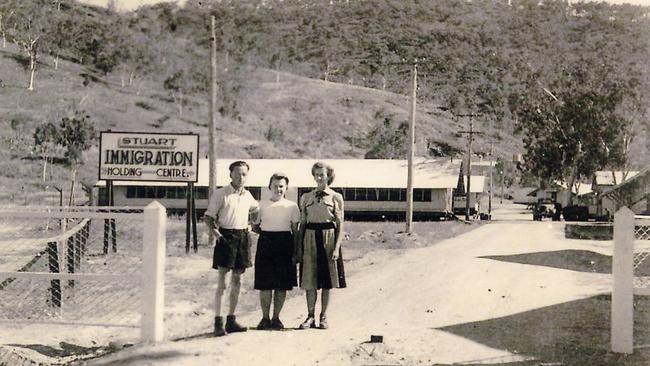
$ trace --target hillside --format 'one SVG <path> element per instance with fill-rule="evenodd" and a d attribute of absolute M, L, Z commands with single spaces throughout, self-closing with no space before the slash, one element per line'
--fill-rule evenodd
<path fill-rule="evenodd" d="M 59 61 L 58 70 L 50 63 L 41 64 L 36 77 L 35 90 L 30 92 L 25 87 L 29 76 L 16 59 L 20 56 L 15 48 L 9 46 L 0 50 L 0 74 L 4 87 L 0 88 L 0 127 L 4 144 L 0 152 L 0 178 L 5 187 L 15 187 L 0 194 L 0 203 L 18 203 L 33 197 L 26 192 L 39 191 L 42 166 L 38 156 L 30 152 L 33 141 L 32 133 L 36 125 L 48 121 L 57 122 L 63 116 L 75 110 L 82 110 L 90 116 L 97 130 L 196 133 L 200 135 L 200 152 L 207 153 L 207 129 L 208 113 L 207 98 L 189 96 L 180 116 L 178 106 L 160 84 L 149 80 L 136 80 L 133 84 L 122 87 L 119 74 L 101 78 L 85 67 L 69 61 Z M 408 120 L 408 98 L 402 95 L 363 87 L 322 81 L 261 68 L 247 68 L 242 76 L 238 102 L 240 113 L 237 118 L 219 118 L 217 128 L 217 153 L 219 157 L 290 158 L 307 157 L 320 158 L 362 158 L 366 151 L 356 146 L 371 129 L 388 121 L 395 126 Z M 461 151 L 466 148 L 467 138 L 457 132 L 467 128 L 467 121 L 454 121 L 450 115 L 431 103 L 418 101 L 417 115 L 418 154 L 426 154 L 426 139 L 432 142 L 444 142 Z M 488 133 L 478 137 L 474 144 L 474 151 L 485 154 L 489 149 L 488 139 L 494 140 L 495 155 L 505 157 L 522 151 L 521 143 L 517 138 L 486 129 L 477 119 L 475 127 Z M 97 142 L 86 155 L 86 162 L 80 170 L 80 179 L 90 184 L 96 180 Z M 66 187 L 67 172 L 63 166 L 56 165 L 47 183 Z M 84 83 L 89 74 L 96 78 L 94 82 Z"/>

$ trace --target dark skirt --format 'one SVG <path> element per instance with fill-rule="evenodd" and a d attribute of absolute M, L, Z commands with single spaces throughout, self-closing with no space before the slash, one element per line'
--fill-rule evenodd
<path fill-rule="evenodd" d="M 258 240 L 254 266 L 255 268 L 254 288 L 258 290 L 290 290 L 297 285 L 296 267 L 292 262 L 292 258 L 294 251 L 294 239 L 291 232 L 272 232 L 262 231 Z"/>

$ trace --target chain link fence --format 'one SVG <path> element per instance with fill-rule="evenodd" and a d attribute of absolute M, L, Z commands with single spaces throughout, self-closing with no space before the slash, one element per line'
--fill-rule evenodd
<path fill-rule="evenodd" d="M 71 208 L 25 208 L 0 211 L 0 322 L 27 322 L 139 327 L 142 311 L 143 225 L 143 209 L 75 207 Z"/>
<path fill-rule="evenodd" d="M 650 216 L 635 215 L 634 238 L 633 263 L 634 275 L 634 288 L 650 288 L 650 260 L 648 260 L 650 256 Z"/>

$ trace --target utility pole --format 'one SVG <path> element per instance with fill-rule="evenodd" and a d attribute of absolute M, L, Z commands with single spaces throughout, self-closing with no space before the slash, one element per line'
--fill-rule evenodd
<path fill-rule="evenodd" d="M 462 135 L 463 133 L 468 134 L 468 141 L 467 164 L 467 176 L 466 199 L 466 207 L 465 220 L 469 221 L 470 212 L 471 182 L 471 165 L 472 143 L 474 134 L 483 134 L 482 132 L 478 132 L 473 130 L 473 117 L 478 116 L 480 114 L 470 113 L 465 114 L 460 114 L 456 116 L 461 117 L 469 117 L 469 131 L 459 131 Z"/>
<path fill-rule="evenodd" d="M 493 153 L 493 142 L 490 142 L 490 151 L 489 156 L 490 160 L 489 173 L 489 191 L 488 212 L 488 220 L 492 221 L 491 220 L 492 201 L 493 193 L 493 188 L 492 175 L 493 159 L 492 160 Z"/>
<path fill-rule="evenodd" d="M 417 62 L 414 62 L 412 69 L 412 85 L 410 103 L 409 134 L 408 132 L 408 166 L 407 191 L 406 233 L 410 234 L 412 229 L 413 209 L 413 167 L 415 132 L 416 95 L 417 87 Z"/>
<path fill-rule="evenodd" d="M 216 187 L 216 159 L 215 128 L 216 124 L 215 117 L 216 119 L 215 112 L 217 100 L 217 67 L 216 44 L 216 19 L 214 15 L 211 15 L 211 27 L 210 31 L 211 55 L 210 82 L 209 124 L 208 122 L 209 134 L 209 183 L 208 196 L 210 199 Z M 208 236 L 209 245 L 212 245 L 214 238 L 211 230 L 208 230 L 209 235 Z"/>

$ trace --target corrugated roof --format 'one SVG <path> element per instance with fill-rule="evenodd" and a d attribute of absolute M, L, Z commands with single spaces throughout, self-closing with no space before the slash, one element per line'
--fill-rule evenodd
<path fill-rule="evenodd" d="M 640 171 L 596 171 L 594 179 L 596 185 L 608 186 L 612 186 L 617 185 L 637 175 Z"/>
<path fill-rule="evenodd" d="M 407 160 L 361 159 L 241 159 L 248 163 L 251 168 L 246 182 L 246 186 L 267 186 L 270 176 L 274 173 L 280 171 L 286 174 L 289 178 L 291 186 L 306 187 L 316 186 L 311 174 L 311 166 L 318 161 L 322 161 L 331 165 L 335 172 L 335 180 L 331 187 L 386 188 L 406 188 L 408 167 Z M 418 158 L 414 160 L 413 188 L 455 188 L 457 184 L 460 165 L 460 160 Z M 223 186 L 230 183 L 228 166 L 233 162 L 240 159 L 217 159 L 217 186 Z M 115 186 L 133 185 L 154 186 L 182 186 L 186 183 L 164 182 L 114 181 Z M 208 186 L 209 159 L 199 159 L 199 179 L 195 186 Z M 472 176 L 472 192 L 476 189 L 483 187 L 485 178 Z M 105 182 L 99 181 L 96 185 L 103 186 Z"/>

